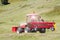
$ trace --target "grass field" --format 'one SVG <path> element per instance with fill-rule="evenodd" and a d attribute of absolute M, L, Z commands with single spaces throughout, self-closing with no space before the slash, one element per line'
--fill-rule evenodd
<path fill-rule="evenodd" d="M 8 1 L 12 4 L 6 5 L 2 5 L 1 3 L 0 8 L 0 40 L 60 40 L 60 17 L 59 19 L 60 15 L 60 0 L 10 0 Z M 38 32 L 36 33 L 29 33 L 25 34 L 27 33 L 17 34 L 12 32 L 11 30 L 12 26 L 17 26 L 20 24 L 18 23 L 25 22 L 25 17 L 27 13 L 32 13 L 32 11 L 36 11 L 36 13 L 38 13 L 41 17 L 42 15 L 42 18 L 46 21 L 50 21 L 54 20 L 56 23 L 56 29 L 53 33 L 51 30 L 47 30 L 45 34 L 42 34 Z"/>

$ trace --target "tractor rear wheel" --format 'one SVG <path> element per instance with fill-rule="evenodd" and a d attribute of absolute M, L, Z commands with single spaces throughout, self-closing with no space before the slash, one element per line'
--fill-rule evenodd
<path fill-rule="evenodd" d="M 35 28 L 30 31 L 32 32 L 37 32 L 37 28 Z"/>
<path fill-rule="evenodd" d="M 40 28 L 39 31 L 41 33 L 45 33 L 46 31 L 46 29 L 44 28 Z"/>

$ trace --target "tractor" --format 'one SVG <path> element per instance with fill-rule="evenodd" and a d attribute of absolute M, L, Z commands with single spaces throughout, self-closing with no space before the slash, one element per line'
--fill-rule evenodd
<path fill-rule="evenodd" d="M 39 31 L 41 33 L 45 33 L 46 31 L 46 29 L 52 29 L 50 30 L 55 31 L 55 25 L 56 23 L 55 22 L 51 22 L 43 21 L 44 20 L 40 21 L 39 20 L 37 16 L 37 20 L 33 20 L 35 21 L 31 20 L 30 16 L 31 16 L 30 14 L 27 18 L 27 22 L 25 23 L 20 24 L 20 26 L 13 26 L 12 28 L 12 32 L 23 33 L 23 32 L 27 33 L 31 32 L 35 32 Z M 40 17 L 40 19 L 41 19 L 41 18 Z"/>

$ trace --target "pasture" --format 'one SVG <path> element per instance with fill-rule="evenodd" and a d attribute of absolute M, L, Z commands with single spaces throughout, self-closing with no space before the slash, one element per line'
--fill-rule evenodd
<path fill-rule="evenodd" d="M 60 40 L 60 17 L 59 19 L 60 15 L 60 0 L 9 0 L 10 4 L 6 5 L 4 5 L 0 4 L 0 40 Z M 26 14 L 31 13 L 34 11 L 36 11 L 36 13 L 37 13 L 46 21 L 50 21 L 54 20 L 56 23 L 56 29 L 53 33 L 51 30 L 47 30 L 45 34 L 42 34 L 38 32 L 36 33 L 24 33 L 20 34 L 14 33 L 11 31 L 12 26 L 19 26 L 19 23 L 27 21 L 25 20 L 26 18 L 26 16 L 25 18 Z"/>

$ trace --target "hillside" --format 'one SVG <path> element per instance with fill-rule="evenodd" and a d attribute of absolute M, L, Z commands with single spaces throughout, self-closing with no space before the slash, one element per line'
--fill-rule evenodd
<path fill-rule="evenodd" d="M 2 17 L 0 20 L 4 21 L 5 19 L 5 21 L 8 20 L 10 21 L 11 19 L 14 20 L 15 20 L 19 22 L 19 21 L 23 20 L 18 18 L 20 17 L 21 18 L 22 17 L 23 19 L 25 15 L 21 16 L 22 14 L 31 13 L 33 12 L 31 11 L 36 11 L 36 13 L 41 13 L 41 9 L 43 13 L 44 10 L 46 13 L 46 8 L 48 11 L 52 11 L 50 10 L 55 7 L 55 6 L 59 4 L 59 0 L 55 1 L 57 0 L 40 0 L 42 1 L 38 0 L 22 0 L 24 1 L 20 0 L 15 1 L 17 0 L 10 0 L 8 1 L 12 4 L 7 5 L 3 6 L 5 5 L 0 6 L 0 17 Z M 6 15 L 5 16 L 5 14 L 6 14 Z M 12 16 L 12 14 L 13 14 L 13 15 Z M 17 18 L 16 19 L 16 17 L 17 17 Z M 14 22 L 15 22 L 16 21 L 14 21 Z"/>
<path fill-rule="evenodd" d="M 53 10 L 52 11 L 41 14 L 41 17 L 42 15 L 47 22 L 49 20 L 52 21 L 54 20 L 56 23 L 60 23 L 60 18 L 59 20 L 60 14 L 60 6 L 55 6 Z M 47 18 L 47 19 L 46 20 L 46 18 Z"/>
<path fill-rule="evenodd" d="M 3 40 L 38 40 L 36 39 L 41 40 L 60 40 L 60 26 L 59 28 L 60 24 L 60 18 L 59 20 L 60 14 L 60 0 L 9 0 L 9 3 L 11 4 L 7 5 L 2 5 L 1 3 L 0 8 L 0 39 Z M 20 24 L 18 23 L 25 22 L 25 17 L 27 13 L 32 13 L 34 11 L 37 13 L 41 16 L 42 16 L 42 18 L 46 21 L 50 21 L 54 20 L 55 21 L 57 26 L 56 31 L 52 32 L 52 31 L 47 30 L 47 33 L 43 34 L 39 33 L 32 33 L 24 34 L 26 33 L 19 34 L 13 33 L 11 30 L 12 26 L 17 26 Z"/>

